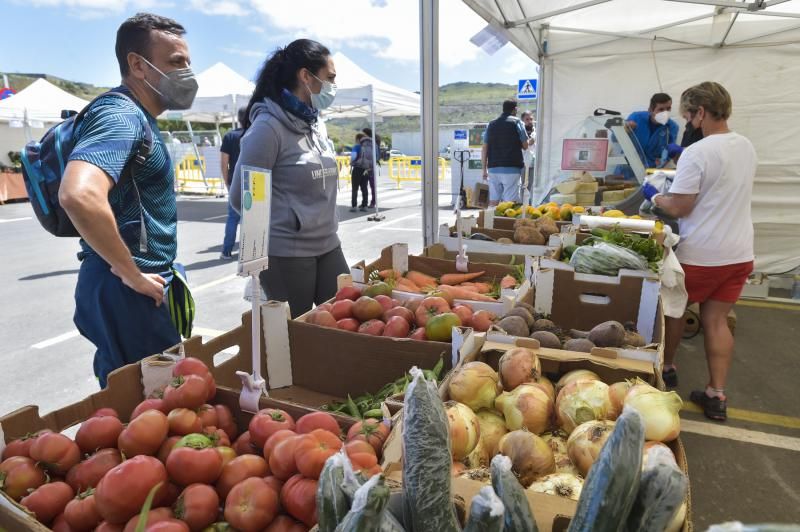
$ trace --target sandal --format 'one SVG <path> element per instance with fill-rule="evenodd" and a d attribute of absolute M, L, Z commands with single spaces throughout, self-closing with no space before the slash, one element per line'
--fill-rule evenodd
<path fill-rule="evenodd" d="M 727 401 L 720 399 L 717 397 L 708 397 L 704 391 L 695 390 L 690 393 L 690 400 L 694 403 L 703 408 L 704 413 L 707 418 L 717 421 L 727 421 Z"/>

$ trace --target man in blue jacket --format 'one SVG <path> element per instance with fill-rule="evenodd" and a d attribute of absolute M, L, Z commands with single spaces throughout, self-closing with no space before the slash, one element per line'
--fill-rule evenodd
<path fill-rule="evenodd" d="M 669 118 L 672 104 L 672 98 L 667 93 L 656 93 L 651 98 L 648 111 L 640 111 L 631 113 L 627 119 L 627 125 L 634 133 L 644 153 L 644 161 L 646 166 L 650 168 L 661 167 L 669 157 L 667 153 L 667 145 L 677 143 L 679 125 Z"/>

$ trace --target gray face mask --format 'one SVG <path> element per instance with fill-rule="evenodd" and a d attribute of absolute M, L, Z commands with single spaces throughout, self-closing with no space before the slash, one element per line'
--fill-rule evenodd
<path fill-rule="evenodd" d="M 158 95 L 161 103 L 167 110 L 185 110 L 190 108 L 194 100 L 198 90 L 198 86 L 194 72 L 191 68 L 176 69 L 165 74 L 145 58 L 141 58 L 152 68 L 161 75 L 157 89 L 145 79 L 145 83 Z"/>

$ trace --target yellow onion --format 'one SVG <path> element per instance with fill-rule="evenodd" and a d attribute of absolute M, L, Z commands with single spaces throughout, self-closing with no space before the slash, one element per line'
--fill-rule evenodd
<path fill-rule="evenodd" d="M 578 501 L 583 487 L 583 480 L 577 475 L 565 473 L 555 473 L 543 477 L 533 482 L 527 489 L 534 492 L 558 496 L 573 500 Z"/>
<path fill-rule="evenodd" d="M 533 481 L 542 476 L 556 472 L 553 454 L 549 447 L 542 438 L 525 430 L 516 430 L 510 432 L 501 439 L 499 447 L 500 453 L 506 456 L 511 460 L 512 470 L 524 487 L 528 487 Z"/>
<path fill-rule="evenodd" d="M 512 391 L 500 394 L 495 402 L 495 408 L 504 414 L 506 426 L 509 430 L 516 430 L 524 428 L 538 435 L 550 427 L 553 410 L 553 402 L 550 398 L 539 386 L 531 384 L 521 384 Z"/>
<path fill-rule="evenodd" d="M 561 390 L 570 383 L 577 380 L 600 380 L 599 376 L 594 371 L 583 369 L 576 369 L 568 372 L 562 376 L 556 384 L 555 390 L 557 396 Z"/>
<path fill-rule="evenodd" d="M 626 397 L 624 404 L 637 410 L 642 416 L 645 427 L 645 439 L 663 442 L 671 441 L 677 438 L 680 432 L 680 422 L 679 413 L 682 406 L 682 401 L 676 392 L 662 392 L 655 389 L 649 390 L 643 387 L 650 385 L 637 385 L 632 387 Z"/>
<path fill-rule="evenodd" d="M 542 439 L 547 443 L 553 452 L 555 461 L 556 473 L 564 473 L 576 475 L 580 474 L 568 455 L 567 444 L 568 434 L 560 429 L 554 429 L 541 435 Z"/>
<path fill-rule="evenodd" d="M 482 409 L 476 413 L 480 427 L 480 438 L 490 458 L 494 456 L 498 453 L 498 445 L 500 440 L 508 431 L 503 416 L 495 410 Z"/>
<path fill-rule="evenodd" d="M 623 381 L 609 385 L 609 396 L 612 407 L 611 411 L 608 418 L 614 420 L 621 414 L 625 398 L 628 392 L 633 385 L 631 382 Z"/>
<path fill-rule="evenodd" d="M 492 408 L 498 392 L 497 387 L 499 376 L 489 365 L 482 362 L 475 361 L 467 363 L 453 373 L 448 386 L 449 398 L 466 405 L 476 411 L 481 408 Z"/>
<path fill-rule="evenodd" d="M 465 463 L 456 461 L 452 463 L 451 468 L 451 472 L 453 477 L 460 476 L 467 469 Z"/>
<path fill-rule="evenodd" d="M 666 456 L 670 458 L 671 463 L 677 468 L 677 461 L 672 450 L 668 446 L 663 443 L 656 441 L 646 441 L 643 450 L 643 457 L 642 466 L 643 470 L 647 468 L 648 464 L 648 460 L 650 453 L 654 448 L 658 448 L 662 449 L 659 453 L 669 452 L 667 454 L 661 456 Z"/>
<path fill-rule="evenodd" d="M 483 442 L 483 437 L 481 436 L 478 441 L 478 443 L 470 454 L 466 458 L 464 461 L 467 468 L 472 469 L 488 466 L 491 458 L 487 449 Z"/>
<path fill-rule="evenodd" d="M 611 434 L 616 424 L 612 421 L 602 421 L 591 421 L 581 424 L 571 433 L 567 442 L 568 454 L 571 460 L 575 465 L 582 476 L 586 477 L 592 465 L 597 459 L 604 444 Z"/>
<path fill-rule="evenodd" d="M 588 421 L 607 419 L 611 408 L 611 404 L 608 392 L 608 385 L 598 380 L 578 380 L 570 383 L 562 389 L 559 393 L 556 405 L 556 414 L 559 426 L 569 434 L 579 425 Z"/>
<path fill-rule="evenodd" d="M 548 378 L 541 374 L 532 384 L 536 385 L 543 389 L 551 398 L 555 403 L 555 389 L 553 384 Z"/>
<path fill-rule="evenodd" d="M 502 386 L 505 391 L 511 391 L 521 384 L 534 381 L 541 375 L 541 368 L 539 360 L 535 352 L 529 349 L 520 347 L 515 347 L 505 352 L 499 360 L 499 375 Z"/>
<path fill-rule="evenodd" d="M 464 460 L 474 449 L 477 445 L 480 437 L 480 428 L 477 417 L 473 411 L 464 404 L 453 401 L 448 401 L 445 404 L 449 427 L 451 443 L 451 453 L 454 461 Z"/>

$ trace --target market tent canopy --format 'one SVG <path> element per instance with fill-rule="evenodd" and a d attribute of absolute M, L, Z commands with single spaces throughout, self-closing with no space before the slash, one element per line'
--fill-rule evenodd
<path fill-rule="evenodd" d="M 382 117 L 416 115 L 420 115 L 420 99 L 419 94 L 395 86 L 375 78 L 366 72 L 341 52 L 337 52 L 333 56 L 336 72 L 337 94 L 332 106 L 326 110 L 324 114 L 326 118 L 336 118 L 366 116 L 371 114 L 371 103 L 374 99 L 374 115 Z"/>
<path fill-rule="evenodd" d="M 673 118 L 680 122 L 677 103 L 683 90 L 701 81 L 714 80 L 725 86 L 733 97 L 732 128 L 752 140 L 759 158 L 752 204 L 756 249 L 756 271 L 779 274 L 800 266 L 800 152 L 796 149 L 800 126 L 794 118 L 800 111 L 796 88 L 800 83 L 800 0 L 759 0 L 744 2 L 725 0 L 545 0 L 534 2 L 519 0 L 463 0 L 494 29 L 540 65 L 537 174 L 536 191 L 540 197 L 563 175 L 560 169 L 562 139 L 568 131 L 599 107 L 621 111 L 623 115 L 646 108 L 652 93 L 665 91 L 673 96 Z"/>
<path fill-rule="evenodd" d="M 5 122 L 26 120 L 47 123 L 55 123 L 62 121 L 61 114 L 62 110 L 81 111 L 89 102 L 73 95 L 63 90 L 41 77 L 13 96 L 0 101 L 0 120 Z"/>
<path fill-rule="evenodd" d="M 235 118 L 239 107 L 246 106 L 255 88 L 255 84 L 221 62 L 219 62 L 197 75 L 198 92 L 191 108 L 184 111 L 167 111 L 159 117 L 164 118 L 177 119 L 189 121 L 215 123 L 229 121 Z"/>

